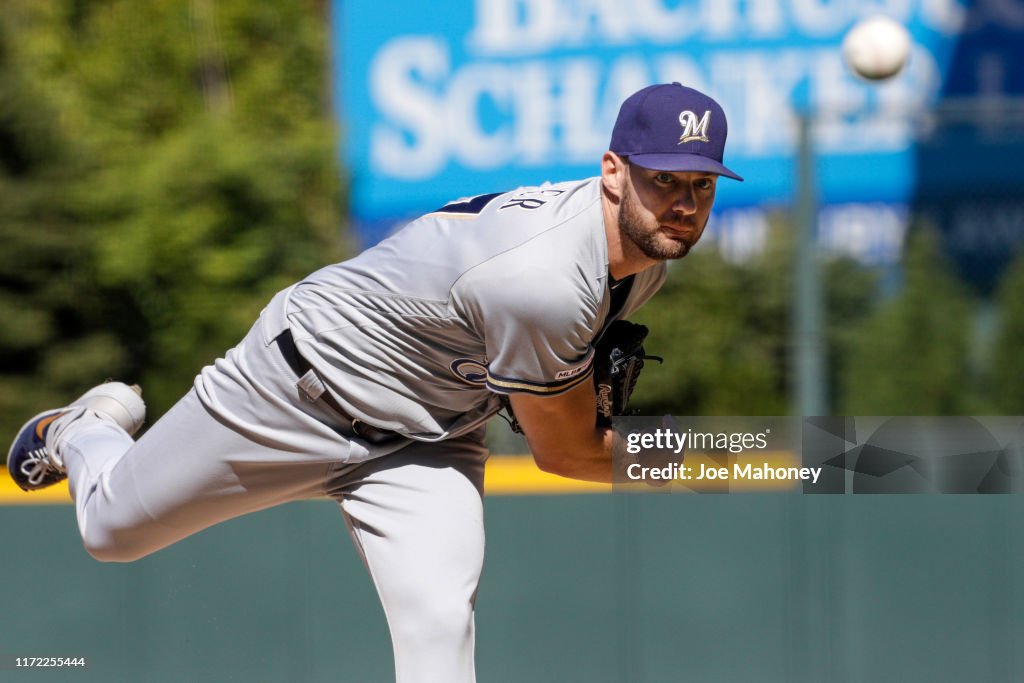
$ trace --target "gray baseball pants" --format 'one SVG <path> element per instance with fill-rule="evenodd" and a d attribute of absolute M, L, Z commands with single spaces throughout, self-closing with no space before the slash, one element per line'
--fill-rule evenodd
<path fill-rule="evenodd" d="M 99 561 L 133 561 L 223 520 L 290 501 L 327 496 L 337 501 L 350 534 L 378 591 L 391 630 L 398 683 L 468 683 L 474 681 L 474 603 L 484 555 L 482 492 L 485 456 L 481 429 L 468 436 L 436 443 L 401 441 L 389 447 L 395 451 L 372 458 L 374 447 L 350 436 L 350 425 L 321 401 L 309 401 L 296 387 L 298 379 L 280 354 L 264 316 L 240 344 L 199 375 L 194 388 L 136 442 L 113 422 L 86 412 L 58 427 L 57 448 L 65 463 L 84 546 Z"/>

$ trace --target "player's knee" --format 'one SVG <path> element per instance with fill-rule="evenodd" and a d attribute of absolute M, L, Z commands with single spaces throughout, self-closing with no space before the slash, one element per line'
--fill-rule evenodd
<path fill-rule="evenodd" d="M 143 557 L 147 553 L 135 551 L 137 550 L 114 544 L 99 544 L 85 543 L 84 545 L 87 552 L 97 561 L 107 563 L 123 563 L 132 562 Z"/>
<path fill-rule="evenodd" d="M 108 563 L 125 563 L 132 562 L 148 555 L 153 550 L 148 545 L 144 545 L 129 538 L 110 533 L 99 534 L 95 533 L 84 533 L 83 538 L 83 545 L 86 551 L 97 561 Z"/>
<path fill-rule="evenodd" d="M 433 645 L 444 643 L 461 642 L 471 635 L 473 628 L 473 604 L 457 601 L 444 603 L 427 599 L 420 601 L 401 623 L 392 626 L 398 631 L 395 636 L 404 641 L 429 641 Z"/>

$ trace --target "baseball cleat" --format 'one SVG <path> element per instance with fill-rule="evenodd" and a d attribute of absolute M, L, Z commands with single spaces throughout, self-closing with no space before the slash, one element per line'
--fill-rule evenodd
<path fill-rule="evenodd" d="M 7 465 L 11 478 L 25 491 L 37 490 L 56 484 L 67 477 L 64 465 L 56 451 L 46 444 L 46 437 L 54 422 L 76 408 L 84 408 L 116 423 L 130 435 L 136 433 L 145 420 L 145 404 L 141 396 L 141 388 L 137 385 L 129 386 L 119 382 L 109 382 L 91 389 L 67 407 L 45 411 L 32 418 L 20 429 L 8 453 Z"/>

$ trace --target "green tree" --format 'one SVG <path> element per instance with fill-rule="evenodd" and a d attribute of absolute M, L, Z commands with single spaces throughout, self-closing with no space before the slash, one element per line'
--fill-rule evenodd
<path fill-rule="evenodd" d="M 713 249 L 704 249 L 671 266 L 668 280 L 659 294 L 634 316 L 635 320 L 649 326 L 651 331 L 646 344 L 648 352 L 665 357 L 663 366 L 649 366 L 639 382 L 633 403 L 640 412 L 646 414 L 672 413 L 677 415 L 722 414 L 777 414 L 785 411 L 783 343 L 784 311 L 777 308 L 778 298 L 769 291 L 756 291 L 762 283 L 755 270 L 726 262 Z"/>
<path fill-rule="evenodd" d="M 824 264 L 823 276 L 827 289 L 825 297 L 825 329 L 827 393 L 829 412 L 840 415 L 849 378 L 844 370 L 849 358 L 856 352 L 861 340 L 858 333 L 879 307 L 878 295 L 879 285 L 876 272 L 849 258 L 832 258 Z"/>
<path fill-rule="evenodd" d="M 793 296 L 793 248 L 791 227 L 782 221 L 770 229 L 765 251 L 744 264 L 727 263 L 711 245 L 702 244 L 690 257 L 671 265 L 665 288 L 633 318 L 651 327 L 647 351 L 665 357 L 665 365 L 649 369 L 640 380 L 633 404 L 644 414 L 709 415 L 783 415 L 790 412 L 792 381 L 790 343 Z M 857 326 L 869 312 L 875 289 L 874 277 L 863 267 L 845 257 L 824 260 L 826 342 L 829 362 L 828 382 L 834 393 L 841 393 L 839 367 L 851 344 L 849 330 Z"/>
<path fill-rule="evenodd" d="M 74 143 L 62 134 L 57 123 L 58 114 L 42 94 L 35 79 L 19 64 L 16 37 L 22 37 L 16 14 L 0 13 L 0 244 L 0 371 L 0 430 L 9 435 L 39 406 L 58 404 L 83 384 L 124 370 L 125 355 L 115 336 L 98 323 L 104 304 L 88 260 L 80 257 L 89 250 L 93 230 L 77 223 L 66 189 L 80 175 Z"/>
<path fill-rule="evenodd" d="M 954 273 L 952 266 L 941 254 L 936 236 L 928 230 L 911 230 L 903 266 L 904 281 L 900 292 L 882 306 L 851 339 L 852 351 L 846 365 L 842 407 L 848 415 L 957 415 L 971 412 L 973 384 L 968 361 L 971 307 L 969 294 Z"/>
<path fill-rule="evenodd" d="M 4 276 L 21 284 L 3 291 L 0 308 L 22 311 L 21 355 L 4 364 L 0 381 L 51 387 L 45 403 L 66 402 L 70 385 L 76 392 L 110 375 L 143 383 L 154 419 L 188 388 L 196 372 L 239 340 L 274 291 L 342 255 L 340 171 L 335 159 L 337 145 L 327 83 L 328 55 L 323 3 L 297 0 L 255 4 L 246 0 L 108 0 L 104 2 L 10 0 L 3 15 L 10 47 L 0 65 L 22 81 L 1 91 L 33 93 L 18 128 L 7 125 L 30 150 L 39 145 L 49 164 L 18 179 L 19 204 L 0 207 L 0 230 L 10 233 L 31 225 L 22 250 L 4 249 Z M 4 400 L 44 407 L 43 399 L 10 399 L 18 392 L 2 384 Z M 28 189 L 28 175 L 40 182 L 34 196 Z M 20 252 L 27 249 L 43 260 L 39 265 Z M 22 420 L 29 406 L 10 408 Z"/>
<path fill-rule="evenodd" d="M 1024 344 L 1024 272 L 1024 254 L 1018 256 L 1002 278 L 996 297 L 999 314 L 999 327 L 993 346 L 990 373 L 994 409 L 1002 414 L 1013 415 L 1024 415 Z"/>

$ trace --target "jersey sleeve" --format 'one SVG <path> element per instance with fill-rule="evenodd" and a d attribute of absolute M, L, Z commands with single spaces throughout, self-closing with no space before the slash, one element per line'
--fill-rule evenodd
<path fill-rule="evenodd" d="M 493 392 L 504 394 L 521 392 L 539 395 L 554 395 L 567 390 L 588 379 L 592 372 L 593 350 L 591 346 L 594 324 L 599 304 L 585 278 L 579 274 L 554 272 L 540 268 L 527 267 L 505 272 L 476 285 L 466 301 L 483 336 L 488 360 L 486 386 Z"/>

